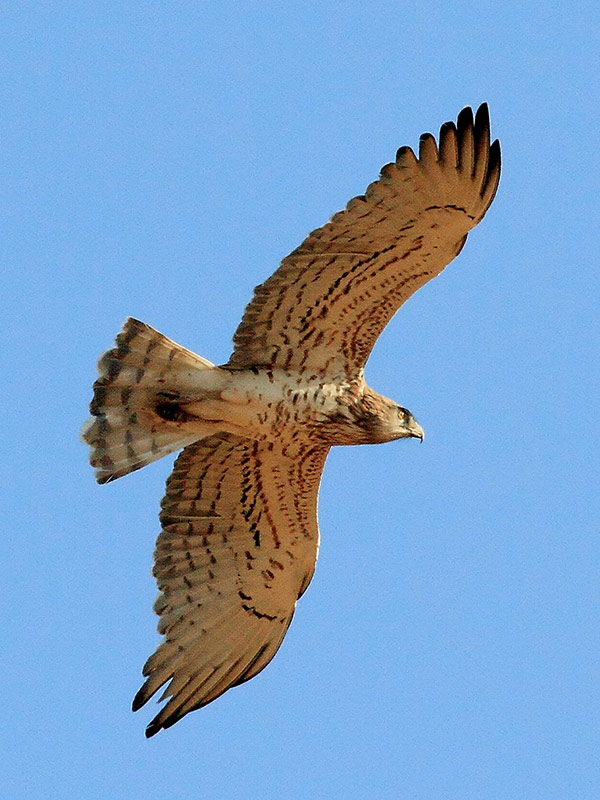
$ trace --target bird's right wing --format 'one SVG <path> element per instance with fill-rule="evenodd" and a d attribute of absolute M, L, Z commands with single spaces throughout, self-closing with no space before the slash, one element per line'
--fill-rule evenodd
<path fill-rule="evenodd" d="M 272 276 L 255 290 L 254 298 L 247 307 L 234 337 L 234 351 L 228 364 L 237 368 L 260 366 L 307 370 L 334 379 L 360 376 L 375 341 L 396 311 L 411 295 L 440 272 L 460 251 L 470 230 L 482 219 L 496 192 L 500 173 L 500 148 L 497 140 L 490 145 L 489 115 L 485 105 L 481 106 L 474 121 L 471 109 L 466 107 L 458 116 L 457 124 L 445 123 L 440 130 L 439 145 L 430 133 L 421 137 L 418 159 L 409 147 L 399 149 L 395 162 L 384 167 L 378 180 L 370 185 L 363 196 L 356 197 L 324 226 L 312 232 L 299 247 L 286 257 Z"/>
<path fill-rule="evenodd" d="M 157 541 L 154 572 L 161 592 L 154 608 L 161 617 L 158 630 L 166 637 L 142 670 L 147 679 L 133 702 L 136 711 L 162 686 L 170 681 L 161 699 L 171 698 L 147 728 L 147 737 L 173 724 L 190 711 L 209 703 L 231 687 L 256 675 L 274 656 L 291 621 L 297 600 L 306 588 L 314 571 L 318 549 L 317 496 L 322 470 L 329 448 L 298 444 L 286 445 L 252 441 L 220 433 L 184 448 L 167 483 L 161 514 L 162 532 Z"/>

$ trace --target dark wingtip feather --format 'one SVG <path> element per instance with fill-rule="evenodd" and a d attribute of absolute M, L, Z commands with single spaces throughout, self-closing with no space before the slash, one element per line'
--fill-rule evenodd
<path fill-rule="evenodd" d="M 500 169 L 501 165 L 501 150 L 500 143 L 497 138 L 490 146 L 490 158 L 488 166 L 488 172 L 490 173 L 496 168 Z"/>
<path fill-rule="evenodd" d="M 146 738 L 150 738 L 159 732 L 162 728 L 161 724 L 157 724 L 153 721 L 146 727 L 145 734 Z"/>
<path fill-rule="evenodd" d="M 160 714 L 151 721 L 146 728 L 145 733 L 146 738 L 150 738 L 161 730 L 170 728 L 178 722 L 185 714 L 182 715 L 177 711 L 160 721 Z M 195 708 L 189 710 L 195 710 Z"/>
<path fill-rule="evenodd" d="M 475 118 L 475 128 L 490 128 L 490 122 L 489 109 L 488 104 L 484 102 L 478 107 Z"/>
<path fill-rule="evenodd" d="M 468 106 L 463 108 L 459 114 L 457 120 L 457 128 L 459 133 L 462 134 L 466 130 L 473 127 L 474 123 L 472 107 Z"/>
<path fill-rule="evenodd" d="M 476 162 L 478 159 L 478 155 L 481 151 L 489 149 L 490 135 L 490 119 L 488 105 L 485 103 L 480 105 L 476 113 L 474 127 L 475 148 L 476 156 Z"/>
<path fill-rule="evenodd" d="M 441 125 L 440 130 L 440 139 L 447 135 L 448 133 L 452 131 L 456 132 L 456 124 L 452 121 L 447 121 Z"/>
<path fill-rule="evenodd" d="M 397 150 L 396 157 L 396 164 L 400 165 L 407 163 L 416 163 L 417 159 L 411 147 L 407 146 L 402 146 Z"/>
<path fill-rule="evenodd" d="M 132 702 L 132 711 L 135 712 L 142 708 L 149 699 L 145 692 L 146 684 L 144 684 L 136 694 Z"/>
<path fill-rule="evenodd" d="M 419 145 L 419 161 L 424 161 L 429 157 L 436 161 L 439 159 L 438 145 L 436 139 L 431 133 L 426 132 L 420 136 Z"/>
<path fill-rule="evenodd" d="M 481 196 L 485 197 L 488 192 L 490 196 L 486 198 L 487 203 L 486 207 L 490 206 L 496 194 L 499 184 L 501 168 L 501 150 L 499 140 L 495 140 L 490 147 L 489 154 L 489 159 L 487 173 L 481 192 Z"/>
<path fill-rule="evenodd" d="M 459 153 L 456 124 L 449 120 L 441 125 L 439 135 L 439 149 L 440 161 L 451 166 L 457 165 L 459 161 Z"/>

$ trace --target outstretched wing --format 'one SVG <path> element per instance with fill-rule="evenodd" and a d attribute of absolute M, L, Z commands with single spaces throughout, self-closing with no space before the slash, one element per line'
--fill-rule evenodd
<path fill-rule="evenodd" d="M 318 488 L 328 448 L 255 442 L 226 434 L 206 438 L 185 448 L 175 463 L 162 504 L 161 520 L 162 530 L 157 541 L 154 572 L 161 591 L 154 608 L 161 617 L 158 630 L 166 637 L 142 669 L 147 679 L 132 703 L 136 711 L 162 686 L 170 681 L 161 699 L 171 698 L 147 728 L 147 737 L 170 726 L 191 711 L 209 703 L 231 687 L 256 675 L 274 656 L 291 621 L 297 600 L 306 588 L 315 568 L 319 537 L 316 512 Z"/>
<path fill-rule="evenodd" d="M 490 147 L 490 131 L 487 105 L 480 106 L 474 122 L 471 108 L 464 108 L 455 123 L 445 123 L 440 130 L 439 147 L 431 133 L 421 136 L 418 160 L 410 148 L 400 148 L 395 162 L 384 167 L 379 179 L 368 187 L 364 196 L 354 198 L 322 228 L 313 231 L 266 282 L 257 288 L 234 336 L 234 350 L 229 363 L 233 367 L 261 366 L 314 369 L 331 376 L 356 376 L 362 369 L 379 334 L 403 302 L 441 271 L 461 250 L 468 232 L 482 219 L 496 192 L 500 173 L 500 148 L 497 140 Z"/>

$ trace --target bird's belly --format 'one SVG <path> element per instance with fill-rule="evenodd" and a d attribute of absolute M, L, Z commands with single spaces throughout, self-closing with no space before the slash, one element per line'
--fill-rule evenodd
<path fill-rule="evenodd" d="M 298 373 L 288 373 L 281 370 L 232 371 L 226 386 L 217 394 L 213 393 L 187 404 L 184 409 L 204 423 L 212 423 L 216 430 L 224 431 L 259 440 L 285 441 L 292 438 L 321 439 L 324 424 L 330 416 L 338 411 L 343 397 L 348 391 L 348 385 L 333 383 L 321 383 L 315 375 L 306 376 Z"/>

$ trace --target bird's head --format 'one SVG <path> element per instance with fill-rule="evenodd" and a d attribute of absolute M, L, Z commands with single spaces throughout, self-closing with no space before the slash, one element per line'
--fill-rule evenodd
<path fill-rule="evenodd" d="M 387 433 L 389 437 L 384 441 L 407 438 L 417 438 L 423 441 L 425 435 L 423 429 L 407 409 L 386 398 L 382 398 L 385 402 L 384 409 L 380 419 L 382 431 Z"/>
<path fill-rule="evenodd" d="M 349 437 L 347 443 L 357 444 L 364 443 L 381 443 L 406 438 L 419 438 L 422 442 L 424 438 L 424 431 L 407 409 L 366 387 L 360 399 L 346 408 L 348 417 L 344 416 L 345 424 L 340 427 L 340 432 Z"/>

